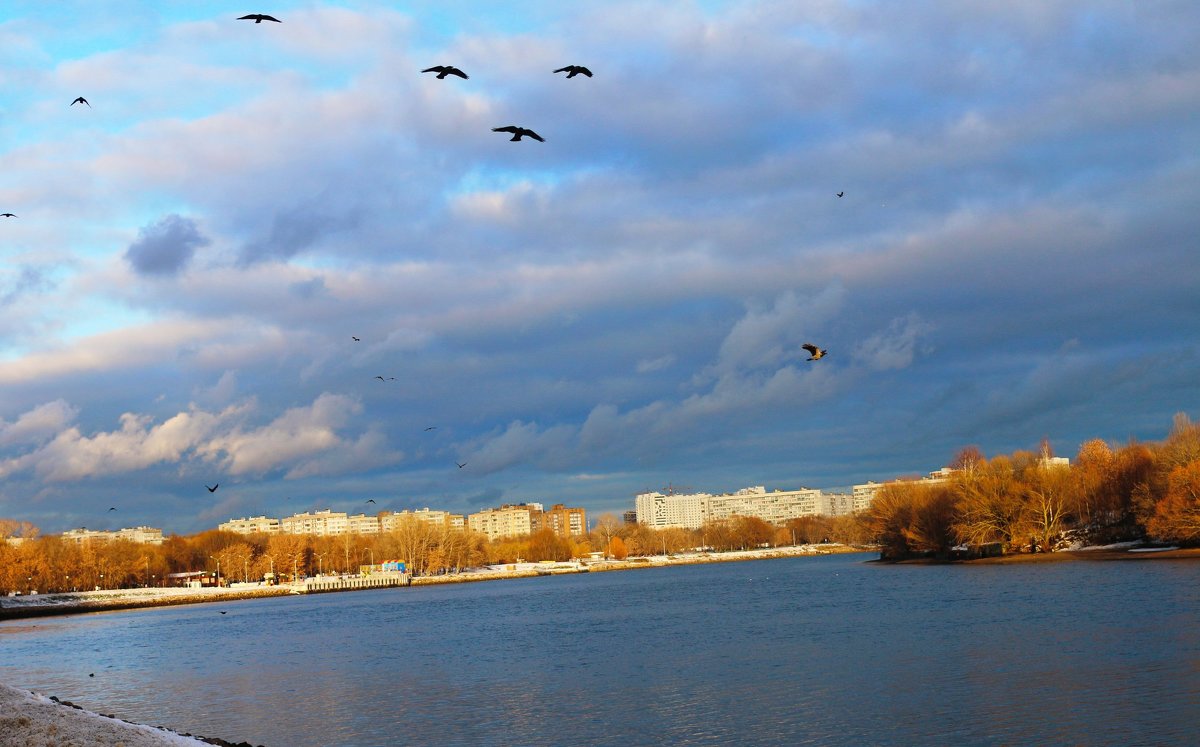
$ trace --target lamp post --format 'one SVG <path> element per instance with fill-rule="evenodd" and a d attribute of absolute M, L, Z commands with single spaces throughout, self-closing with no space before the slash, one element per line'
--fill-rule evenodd
<path fill-rule="evenodd" d="M 243 581 L 246 582 L 248 581 L 248 560 L 245 556 L 243 559 L 244 568 Z"/>
<path fill-rule="evenodd" d="M 214 559 L 216 562 L 216 569 L 217 567 L 216 576 L 216 585 L 219 589 L 220 585 L 220 561 L 214 556 L 210 555 L 210 559 Z"/>
<path fill-rule="evenodd" d="M 65 574 L 65 578 L 66 580 L 65 585 L 68 589 L 70 586 L 70 578 L 69 574 Z"/>
<path fill-rule="evenodd" d="M 319 567 L 318 568 L 318 576 L 323 575 L 323 558 L 326 553 L 318 554 Z"/>

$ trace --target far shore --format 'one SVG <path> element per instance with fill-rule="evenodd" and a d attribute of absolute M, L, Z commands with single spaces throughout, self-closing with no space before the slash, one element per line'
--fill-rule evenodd
<path fill-rule="evenodd" d="M 1200 559 L 1200 548 L 1166 548 L 1162 549 L 1137 547 L 1116 549 L 1100 548 L 1088 548 L 1073 550 L 1062 550 L 1046 553 L 1017 553 L 991 557 L 961 560 L 930 558 L 912 558 L 900 560 L 879 560 L 871 562 L 886 564 L 916 564 L 977 565 L 1113 561 L 1184 560 Z"/>
<path fill-rule="evenodd" d="M 0 598 L 0 621 L 36 617 L 69 615 L 190 604 L 216 603 L 301 594 L 300 585 L 283 584 L 276 586 L 189 589 L 177 587 L 55 593 Z M 878 548 L 827 543 L 723 552 L 698 552 L 588 561 L 502 564 L 452 573 L 414 577 L 411 586 L 464 583 L 578 573 L 616 571 L 670 566 L 849 553 L 870 552 Z"/>

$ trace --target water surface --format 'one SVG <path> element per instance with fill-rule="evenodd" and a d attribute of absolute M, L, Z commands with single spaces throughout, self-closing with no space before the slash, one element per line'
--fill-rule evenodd
<path fill-rule="evenodd" d="M 1167 560 L 986 566 L 893 566 L 868 563 L 866 554 L 716 564 L 222 603 L 0 623 L 0 681 L 66 698 L 93 710 L 200 734 L 281 747 L 414 744 L 511 745 L 978 744 L 1181 744 L 1194 742 L 1200 711 L 1200 562 Z"/>

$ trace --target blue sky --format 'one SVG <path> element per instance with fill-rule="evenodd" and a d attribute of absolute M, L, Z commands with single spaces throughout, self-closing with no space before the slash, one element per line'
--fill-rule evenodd
<path fill-rule="evenodd" d="M 144 524 L 190 533 L 235 516 L 322 507 L 353 511 L 427 506 L 465 512 L 509 501 L 567 502 L 597 513 L 630 509 L 634 493 L 671 484 L 718 492 L 747 486 L 836 488 L 940 467 L 967 443 L 993 454 L 1049 442 L 1068 456 L 1086 439 L 1159 439 L 1176 411 L 1200 416 L 1200 260 L 1199 256 L 1200 10 L 1194 3 L 1049 2 L 273 3 L 8 3 L 0 28 L 0 207 L 20 217 L 0 221 L 0 515 L 32 521 L 46 530 Z M 513 143 L 490 128 L 514 123 L 537 130 L 547 141 Z M 438 81 L 420 69 L 454 63 L 472 77 Z M 568 80 L 550 71 L 567 64 L 586 64 L 596 76 Z M 809 340 L 831 351 L 814 365 L 798 346 Z M 237 22 L 247 12 L 272 13 L 282 24 Z"/>

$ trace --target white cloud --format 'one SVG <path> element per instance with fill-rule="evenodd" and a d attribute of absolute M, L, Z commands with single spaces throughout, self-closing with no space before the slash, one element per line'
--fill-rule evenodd
<path fill-rule="evenodd" d="M 933 325 L 925 321 L 914 311 L 905 316 L 893 319 L 885 330 L 868 337 L 856 346 L 853 355 L 855 359 L 870 369 L 879 371 L 906 368 L 912 364 L 921 338 L 933 330 Z"/>

